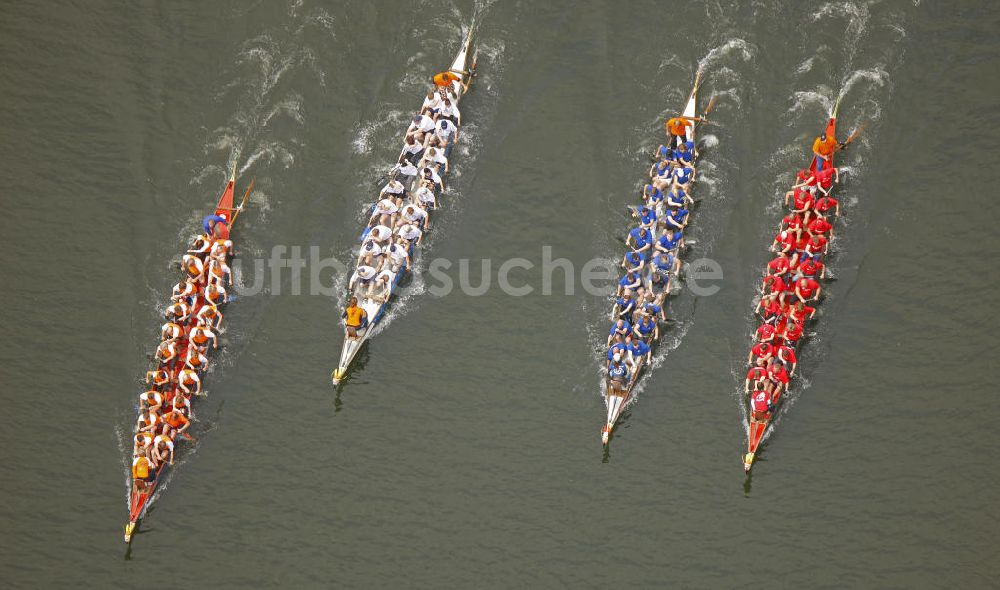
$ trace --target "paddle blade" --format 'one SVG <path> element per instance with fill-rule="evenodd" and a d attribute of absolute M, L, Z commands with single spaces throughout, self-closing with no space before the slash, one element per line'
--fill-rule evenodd
<path fill-rule="evenodd" d="M 868 122 L 866 121 L 861 124 L 854 132 L 852 132 L 845 142 L 845 145 L 849 145 L 851 143 L 867 128 Z"/>
<path fill-rule="evenodd" d="M 713 95 L 710 100 L 703 114 L 703 117 L 707 117 L 713 109 L 717 101 L 717 95 Z"/>

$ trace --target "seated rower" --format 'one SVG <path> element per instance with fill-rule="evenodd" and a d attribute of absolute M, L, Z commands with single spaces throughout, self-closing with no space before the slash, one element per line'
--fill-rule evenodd
<path fill-rule="evenodd" d="M 683 143 L 679 143 L 674 151 L 674 159 L 679 166 L 685 166 L 693 169 L 694 146 L 694 142 L 688 141 L 684 141 Z"/>
<path fill-rule="evenodd" d="M 654 250 L 658 252 L 673 252 L 683 245 L 683 232 L 670 227 L 668 227 L 663 230 L 661 235 L 658 239 L 654 246 Z"/>
<path fill-rule="evenodd" d="M 630 251 L 624 255 L 621 265 L 628 272 L 633 272 L 638 275 L 643 273 L 646 261 L 646 254 L 642 252 Z"/>
<path fill-rule="evenodd" d="M 392 237 L 393 231 L 387 226 L 379 224 L 371 228 L 364 237 L 372 240 L 383 249 L 387 246 Z"/>
<path fill-rule="evenodd" d="M 422 138 L 419 142 L 414 135 L 408 133 L 404 138 L 404 142 L 400 156 L 400 158 L 412 162 L 418 161 L 424 150 Z"/>
<path fill-rule="evenodd" d="M 624 292 L 631 290 L 635 290 L 642 286 L 643 280 L 639 274 L 633 271 L 628 271 L 619 281 L 616 296 L 620 295 Z"/>
<path fill-rule="evenodd" d="M 191 246 L 187 251 L 187 253 L 195 255 L 205 255 L 209 252 L 213 242 L 207 234 L 200 234 L 194 238 Z"/>
<path fill-rule="evenodd" d="M 437 208 L 437 199 L 433 190 L 425 184 L 423 182 L 414 193 L 415 202 L 425 209 L 425 210 Z"/>
<path fill-rule="evenodd" d="M 644 340 L 637 338 L 633 338 L 628 346 L 628 363 L 633 367 L 633 371 L 639 367 L 642 363 L 649 363 L 652 359 L 652 353 L 651 348 Z"/>
<path fill-rule="evenodd" d="M 673 182 L 673 169 L 668 161 L 660 161 L 652 165 L 649 173 L 652 186 L 660 191 L 667 190 Z"/>
<path fill-rule="evenodd" d="M 376 303 L 381 304 L 387 302 L 391 296 L 392 292 L 392 285 L 395 275 L 395 273 L 389 269 L 383 269 L 377 276 L 369 287 L 366 295 L 367 299 Z"/>
<path fill-rule="evenodd" d="M 653 155 L 653 160 L 661 160 L 669 162 L 675 161 L 674 153 L 672 148 L 667 145 L 661 144 L 656 150 Z"/>
<path fill-rule="evenodd" d="M 648 315 L 643 314 L 642 318 L 634 325 L 633 332 L 634 339 L 637 339 L 647 341 L 651 338 L 658 341 L 659 335 L 658 324 Z"/>
<path fill-rule="evenodd" d="M 617 298 L 613 307 L 612 318 L 623 318 L 627 321 L 631 321 L 633 313 L 636 309 L 636 302 L 632 297 L 632 292 L 629 290 L 625 290 L 621 297 Z"/>
<path fill-rule="evenodd" d="M 624 392 L 627 386 L 626 383 L 629 373 L 628 369 L 622 361 L 622 356 L 619 352 L 612 356 L 611 362 L 608 368 L 608 376 L 610 392 Z"/>
<path fill-rule="evenodd" d="M 686 226 L 688 221 L 687 219 L 689 212 L 687 209 L 681 208 L 679 209 L 671 209 L 664 218 L 666 228 L 674 230 L 683 230 Z"/>
<path fill-rule="evenodd" d="M 816 307 L 809 306 L 800 301 L 795 303 L 788 309 L 787 313 L 788 317 L 792 322 L 802 324 L 813 317 L 816 311 Z"/>
<path fill-rule="evenodd" d="M 696 175 L 694 168 L 687 166 L 679 166 L 674 168 L 671 175 L 672 179 L 672 186 L 686 191 L 694 179 Z"/>
<path fill-rule="evenodd" d="M 780 333 L 780 338 L 790 346 L 794 346 L 798 341 L 804 332 L 804 324 L 797 322 L 790 322 L 784 327 Z"/>
<path fill-rule="evenodd" d="M 625 341 L 626 337 L 630 335 L 632 328 L 628 321 L 624 319 L 619 319 L 612 324 L 607 342 L 607 346 L 611 346 L 612 342 L 621 341 Z"/>
<path fill-rule="evenodd" d="M 445 190 L 443 180 L 434 168 L 425 166 L 420 171 L 420 176 L 421 182 L 428 182 L 436 191 L 441 191 Z"/>
<path fill-rule="evenodd" d="M 207 278 L 210 283 L 214 283 L 220 286 L 225 280 L 231 287 L 232 283 L 232 274 L 230 268 L 223 259 L 214 258 L 209 262 Z"/>
<path fill-rule="evenodd" d="M 669 293 L 671 285 L 671 277 L 677 275 L 680 269 L 680 259 L 670 253 L 664 252 L 658 252 L 653 256 L 652 263 L 653 274 L 652 281 L 655 284 L 664 284 L 663 290 Z"/>
<path fill-rule="evenodd" d="M 658 300 L 654 299 L 654 300 L 643 304 L 642 311 L 643 314 L 654 319 L 659 318 L 660 321 L 666 321 L 666 315 L 664 309 Z"/>
<path fill-rule="evenodd" d="M 131 469 L 132 478 L 137 488 L 142 489 L 154 482 L 156 478 L 155 468 L 150 458 L 144 455 L 140 455 L 133 458 Z"/>
<path fill-rule="evenodd" d="M 828 252 L 829 246 L 828 240 L 822 235 L 816 234 L 802 240 L 799 246 L 798 252 L 801 258 L 811 258 L 816 261 L 822 256 Z"/>
<path fill-rule="evenodd" d="M 631 248 L 634 252 L 647 253 L 651 250 L 653 240 L 651 231 L 644 227 L 634 227 L 629 233 L 626 239 L 626 246 Z"/>
<path fill-rule="evenodd" d="M 755 343 L 748 356 L 747 364 L 759 366 L 766 366 L 774 354 L 776 348 L 772 343 L 766 342 Z"/>
<path fill-rule="evenodd" d="M 217 329 L 222 323 L 223 315 L 216 305 L 206 300 L 195 315 L 196 322 L 200 325 Z"/>
<path fill-rule="evenodd" d="M 134 438 L 133 456 L 144 456 L 148 454 L 151 449 L 151 446 L 153 442 L 154 435 L 148 432 L 137 432 Z"/>
<path fill-rule="evenodd" d="M 805 277 L 816 278 L 818 274 L 820 279 L 825 278 L 825 266 L 822 261 L 811 258 L 805 258 L 796 268 L 796 272 L 793 278 L 796 282 L 799 278 Z"/>
<path fill-rule="evenodd" d="M 381 262 L 381 258 L 383 254 L 382 247 L 371 238 L 365 240 L 359 250 L 358 265 L 365 266 L 378 267 Z"/>
<path fill-rule="evenodd" d="M 772 402 L 772 397 L 765 389 L 761 388 L 754 391 L 750 396 L 751 416 L 754 421 L 763 421 L 769 419 L 775 408 Z"/>
<path fill-rule="evenodd" d="M 814 192 L 812 189 L 806 189 L 799 187 L 785 193 L 785 203 L 788 204 L 791 197 L 791 203 L 790 208 L 792 212 L 803 216 L 803 220 L 807 222 L 809 218 L 815 203 Z"/>
<path fill-rule="evenodd" d="M 787 389 L 789 382 L 789 376 L 787 371 L 782 363 L 773 360 L 768 367 L 768 378 L 772 386 L 771 392 L 776 395 Z"/>
<path fill-rule="evenodd" d="M 186 301 L 190 303 L 192 299 L 198 295 L 198 287 L 194 281 L 190 280 L 186 280 L 177 283 L 172 290 L 171 300 L 176 301 Z"/>
<path fill-rule="evenodd" d="M 402 182 L 395 179 L 391 179 L 387 183 L 381 190 L 379 195 L 379 199 L 391 198 L 389 199 L 404 198 L 406 195 L 406 189 Z"/>
<path fill-rule="evenodd" d="M 776 329 L 774 325 L 766 323 L 758 327 L 755 333 L 755 337 L 758 342 L 773 342 L 776 335 Z"/>
<path fill-rule="evenodd" d="M 404 156 L 401 155 L 397 163 L 390 172 L 390 176 L 394 176 L 398 180 L 405 186 L 410 186 L 412 182 L 418 174 L 418 167 L 416 166 Z"/>
<path fill-rule="evenodd" d="M 831 192 L 833 183 L 839 183 L 839 169 L 832 166 L 828 166 L 821 170 L 817 170 L 809 181 L 825 196 Z"/>
<path fill-rule="evenodd" d="M 168 461 L 170 465 L 173 465 L 174 449 L 174 441 L 168 436 L 163 434 L 155 436 L 151 453 L 158 464 Z"/>
<path fill-rule="evenodd" d="M 779 253 L 775 258 L 768 263 L 765 275 L 770 274 L 770 275 L 781 276 L 785 275 L 791 268 L 789 257 L 784 253 Z"/>
<path fill-rule="evenodd" d="M 627 353 L 627 346 L 625 342 L 616 342 L 611 345 L 607 352 L 607 364 L 606 368 L 610 368 L 615 356 L 624 357 Z"/>
<path fill-rule="evenodd" d="M 359 306 L 357 298 L 352 296 L 348 305 L 342 315 L 345 322 L 345 330 L 348 337 L 352 339 L 357 339 L 358 335 L 357 331 L 367 327 L 368 323 L 367 313 L 363 308 Z"/>
<path fill-rule="evenodd" d="M 145 380 L 148 386 L 152 380 L 152 385 L 155 387 L 161 387 L 170 383 L 172 378 L 171 377 L 171 373 L 161 368 L 160 368 L 146 372 Z"/>
<path fill-rule="evenodd" d="M 776 346 L 776 359 L 784 364 L 787 368 L 790 364 L 791 368 L 788 370 L 789 375 L 793 375 L 797 364 L 797 360 L 794 348 L 784 344 Z"/>
<path fill-rule="evenodd" d="M 808 223 L 807 230 L 810 235 L 821 235 L 828 234 L 831 239 L 834 236 L 833 225 L 828 222 L 825 217 L 818 215 L 814 220 Z"/>
<path fill-rule="evenodd" d="M 386 255 L 386 262 L 388 263 L 390 272 L 394 274 L 398 272 L 401 268 L 405 268 L 407 271 L 411 270 L 411 260 L 407 249 L 397 244 L 393 243 L 388 246 L 385 253 Z"/>
<path fill-rule="evenodd" d="M 190 421 L 184 414 L 176 410 L 172 410 L 163 416 L 164 427 L 162 433 L 172 436 L 183 434 L 190 427 Z"/>
<path fill-rule="evenodd" d="M 184 335 L 184 330 L 182 326 L 173 322 L 167 322 L 161 326 L 161 340 L 176 340 L 180 338 Z"/>
<path fill-rule="evenodd" d="M 184 367 L 188 368 L 195 371 L 206 371 L 208 366 L 208 359 L 203 350 L 191 342 L 187 349 L 187 353 L 185 359 Z"/>
<path fill-rule="evenodd" d="M 384 225 L 390 227 L 394 226 L 398 215 L 399 207 L 396 199 L 385 193 L 383 194 L 387 195 L 377 202 L 370 218 L 369 223 L 375 223 L 379 225 Z"/>
<path fill-rule="evenodd" d="M 446 97 L 441 100 L 440 106 L 435 118 L 436 121 L 446 120 L 450 121 L 455 126 L 461 125 L 461 117 L 460 112 L 456 103 L 452 101 L 450 97 Z"/>
<path fill-rule="evenodd" d="M 177 340 L 163 340 L 156 349 L 155 356 L 160 363 L 165 365 L 177 358 L 179 344 Z"/>
<path fill-rule="evenodd" d="M 634 213 L 634 216 L 638 218 L 641 226 L 649 231 L 653 231 L 657 220 L 656 213 L 647 206 L 643 205 Z"/>
<path fill-rule="evenodd" d="M 781 221 L 779 225 L 780 229 L 792 232 L 796 238 L 801 238 L 804 227 L 804 221 L 802 215 L 795 212 L 793 212 L 786 215 Z"/>
<path fill-rule="evenodd" d="M 415 243 L 418 244 L 422 241 L 423 232 L 415 225 L 411 224 L 405 224 L 400 226 L 396 233 L 403 242 L 403 246 L 408 249 L 410 245 Z"/>
<path fill-rule="evenodd" d="M 674 187 L 666 194 L 666 203 L 669 208 L 683 208 L 690 199 L 684 190 L 676 187 Z"/>
<path fill-rule="evenodd" d="M 187 395 L 176 394 L 174 397 L 172 404 L 172 410 L 180 412 L 190 419 L 192 415 L 191 412 L 190 402 Z"/>
<path fill-rule="evenodd" d="M 185 254 L 182 258 L 182 267 L 185 271 L 187 275 L 187 279 L 196 282 L 203 282 L 205 267 L 203 260 L 197 255 Z"/>
<path fill-rule="evenodd" d="M 457 144 L 459 140 L 458 129 L 454 122 L 444 119 L 439 119 L 436 124 L 432 140 L 428 145 L 432 144 L 439 147 L 444 148 L 452 144 Z"/>
<path fill-rule="evenodd" d="M 178 374 L 177 379 L 179 388 L 187 395 L 201 395 L 202 382 L 197 371 L 187 368 L 183 368 Z M 181 398 L 186 396 L 177 396 Z"/>
<path fill-rule="evenodd" d="M 361 265 L 356 268 L 349 281 L 347 289 L 351 292 L 360 292 L 368 289 L 374 279 L 377 272 L 375 268 L 367 265 Z"/>
<path fill-rule="evenodd" d="M 781 230 L 775 237 L 770 248 L 771 251 L 790 258 L 795 251 L 799 243 L 799 238 L 796 232 L 788 230 Z"/>
<path fill-rule="evenodd" d="M 413 119 L 407 131 L 407 136 L 412 136 L 415 142 L 420 145 L 422 150 L 430 136 L 435 130 L 435 123 L 432 118 L 425 115 L 417 114 Z"/>
<path fill-rule="evenodd" d="M 796 282 L 794 291 L 799 301 L 804 304 L 810 301 L 818 299 L 821 293 L 822 289 L 818 282 L 811 278 L 803 277 Z"/>
<path fill-rule="evenodd" d="M 141 410 L 137 421 L 136 428 L 136 432 L 144 432 L 151 433 L 155 432 L 162 423 L 160 416 L 157 413 L 150 410 Z"/>
<path fill-rule="evenodd" d="M 648 207 L 655 210 L 658 204 L 664 201 L 664 192 L 651 184 L 645 184 L 642 193 L 642 199 Z"/>
<path fill-rule="evenodd" d="M 399 221 L 399 225 L 412 224 L 417 226 L 424 229 L 428 216 L 427 212 L 413 203 L 409 203 L 403 206 Z"/>
<path fill-rule="evenodd" d="M 436 114 L 440 106 L 442 99 L 435 89 L 429 89 L 421 107 L 420 114 L 429 116 L 433 118 Z"/>
<path fill-rule="evenodd" d="M 217 283 L 211 283 L 207 285 L 204 294 L 205 300 L 216 306 L 224 304 L 228 299 L 226 289 Z"/>
<path fill-rule="evenodd" d="M 420 167 L 429 166 L 439 171 L 447 172 L 449 169 L 449 161 L 444 152 L 444 150 L 434 147 L 429 147 L 420 162 Z"/>
<path fill-rule="evenodd" d="M 834 209 L 834 215 L 839 216 L 840 212 L 838 199 L 828 196 L 822 196 L 816 200 L 814 207 L 815 212 L 822 215 L 828 215 L 831 208 Z"/>
<path fill-rule="evenodd" d="M 150 412 L 160 413 L 163 402 L 163 397 L 160 392 L 153 390 L 148 390 L 140 394 L 140 401 L 141 407 L 145 407 Z"/>
<path fill-rule="evenodd" d="M 756 366 L 752 366 L 747 373 L 744 386 L 745 393 L 750 393 L 750 384 L 753 383 L 754 389 L 765 388 L 770 392 L 772 387 L 768 380 L 768 370 L 766 367 Z"/>

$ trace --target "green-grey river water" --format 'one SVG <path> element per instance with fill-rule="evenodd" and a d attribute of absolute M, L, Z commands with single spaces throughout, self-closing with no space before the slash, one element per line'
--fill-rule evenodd
<path fill-rule="evenodd" d="M 677 2 L 381 1 L 5 2 L 0 5 L 1 338 L 0 343 L 0 583 L 7 588 L 272 587 L 571 588 L 989 588 L 998 584 L 997 327 L 996 127 L 1000 122 L 1000 9 L 988 1 Z M 314 294 L 285 270 L 227 308 L 225 347 L 215 356 L 194 433 L 129 549 L 122 543 L 131 423 L 180 253 L 221 191 L 229 164 L 239 162 L 239 191 L 256 176 L 256 187 L 234 233 L 245 263 L 287 246 L 347 260 L 379 177 L 394 160 L 408 115 L 418 107 L 430 75 L 449 64 L 475 16 L 480 75 L 462 103 L 463 141 L 452 157 L 449 187 L 412 281 L 339 390 L 329 382 L 341 346 L 340 295 Z M 601 365 L 609 302 L 580 288 L 541 293 L 543 248 L 575 265 L 620 256 L 627 216 L 666 118 L 681 108 L 699 67 L 704 71 L 703 96 L 718 95 L 712 125 L 704 125 L 690 259 L 712 259 L 723 271 L 712 297 L 682 291 L 672 305 L 673 324 L 606 454 L 601 447 Z M 838 97 L 842 131 L 870 124 L 841 160 L 846 169 L 827 300 L 800 359 L 800 376 L 749 479 L 740 468 L 747 437 L 740 395 L 757 278 L 781 211 L 781 195 Z M 495 284 L 482 295 L 432 293 L 431 260 L 468 261 L 476 284 L 485 259 Z M 534 292 L 514 297 L 495 286 L 498 265 L 516 257 L 536 264 L 510 276 Z"/>

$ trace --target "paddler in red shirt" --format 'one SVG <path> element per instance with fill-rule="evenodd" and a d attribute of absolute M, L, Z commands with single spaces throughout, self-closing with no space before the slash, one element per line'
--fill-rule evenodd
<path fill-rule="evenodd" d="M 748 356 L 748 364 L 751 364 L 761 366 L 766 365 L 769 360 L 773 357 L 775 350 L 775 346 L 771 343 L 765 342 L 755 343 Z"/>
<path fill-rule="evenodd" d="M 816 200 L 813 210 L 822 215 L 827 215 L 830 209 L 834 209 L 834 215 L 839 216 L 840 212 L 838 199 L 828 196 L 823 196 Z"/>
<path fill-rule="evenodd" d="M 833 227 L 823 216 L 819 216 L 807 224 L 807 230 L 810 235 L 823 235 L 828 233 L 831 238 L 833 237 Z"/>
<path fill-rule="evenodd" d="M 795 293 L 801 303 L 805 303 L 812 300 L 818 299 L 821 293 L 821 287 L 818 282 L 811 278 L 804 277 L 795 282 Z"/>
<path fill-rule="evenodd" d="M 749 394 L 750 398 L 751 415 L 754 420 L 759 421 L 767 420 L 774 409 L 771 394 L 765 389 L 756 389 Z"/>
<path fill-rule="evenodd" d="M 776 334 L 776 329 L 774 325 L 764 323 L 756 331 L 756 337 L 759 342 L 771 342 L 774 338 Z"/>
<path fill-rule="evenodd" d="M 745 393 L 749 393 L 750 389 L 750 383 L 753 382 L 755 390 L 768 379 L 768 369 L 764 367 L 756 366 L 750 368 L 746 376 L 744 390 L 745 388 Z"/>
<path fill-rule="evenodd" d="M 819 278 L 825 278 L 825 266 L 821 261 L 810 258 L 807 258 L 801 262 L 796 269 L 796 276 L 799 277 L 804 276 L 814 278 L 819 274 Z"/>
<path fill-rule="evenodd" d="M 788 345 L 782 344 L 775 347 L 776 353 L 775 358 L 786 365 L 786 368 L 790 364 L 792 368 L 788 369 L 789 375 L 793 375 L 797 364 L 797 359 L 794 348 Z"/>
<path fill-rule="evenodd" d="M 770 364 L 767 370 L 768 378 L 773 385 L 772 393 L 779 393 L 782 391 L 786 390 L 789 382 L 789 376 L 787 371 L 783 365 L 779 362 L 775 361 Z"/>

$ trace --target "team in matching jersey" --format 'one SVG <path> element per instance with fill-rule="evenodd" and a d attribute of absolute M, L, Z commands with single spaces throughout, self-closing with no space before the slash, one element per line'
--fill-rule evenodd
<path fill-rule="evenodd" d="M 684 117 L 673 117 L 665 125 L 668 141 L 656 149 L 655 162 L 649 170 L 650 182 L 642 188 L 642 205 L 630 208 L 638 224 L 629 231 L 625 242 L 628 249 L 620 263 L 624 273 L 618 283 L 610 330 L 607 341 L 607 366 L 609 393 L 625 395 L 635 383 L 642 367 L 652 360 L 652 347 L 660 336 L 660 323 L 666 320 L 665 304 L 681 266 L 679 255 L 684 245 L 684 231 L 689 221 L 691 198 L 688 193 L 696 175 L 695 160 L 697 153 L 694 142 L 687 140 L 687 131 L 697 119 Z"/>
<path fill-rule="evenodd" d="M 233 250 L 226 214 L 206 216 L 203 225 L 204 233 L 195 238 L 181 263 L 185 278 L 173 288 L 171 302 L 165 311 L 166 322 L 161 328 L 161 341 L 155 353 L 156 368 L 146 373 L 147 390 L 139 396 L 139 412 L 133 443 L 132 477 L 138 490 L 154 482 L 163 464 L 173 464 L 175 447 L 179 437 L 191 437 L 187 432 L 192 418 L 191 397 L 202 394 L 202 379 L 208 367 L 208 351 L 219 346 L 218 333 L 223 317 L 220 309 L 227 300 L 226 288 L 233 284 L 228 262 Z"/>

